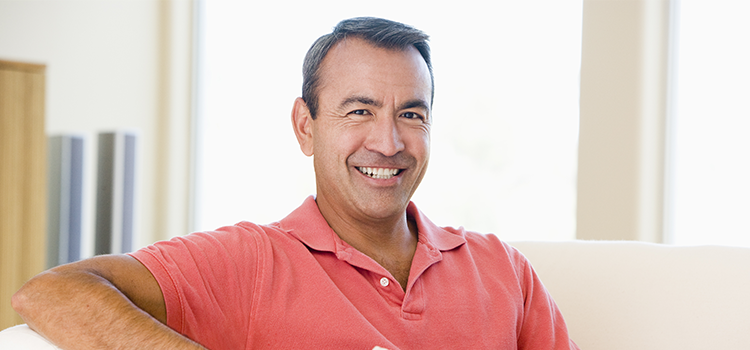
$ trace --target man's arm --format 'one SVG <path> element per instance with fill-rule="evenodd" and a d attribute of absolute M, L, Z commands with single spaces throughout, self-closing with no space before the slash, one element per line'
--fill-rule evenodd
<path fill-rule="evenodd" d="M 110 255 L 97 257 L 74 263 L 60 266 L 39 274 L 24 285 L 12 298 L 12 306 L 30 327 L 63 349 L 201 349 L 202 347 L 166 326 L 166 307 L 160 287 L 150 272 L 138 260 L 126 255 Z"/>

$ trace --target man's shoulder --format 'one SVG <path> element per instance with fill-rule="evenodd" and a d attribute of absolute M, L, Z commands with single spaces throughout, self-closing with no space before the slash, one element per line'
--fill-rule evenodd
<path fill-rule="evenodd" d="M 245 221 L 241 221 L 233 225 L 223 226 L 214 230 L 198 231 L 186 235 L 174 237 L 168 240 L 157 242 L 143 249 L 148 250 L 175 251 L 184 250 L 188 251 L 193 250 L 204 250 L 208 251 L 217 249 L 230 251 L 248 249 L 252 246 L 261 246 L 284 237 L 286 233 L 275 223 L 264 225 L 260 225 Z"/>
<path fill-rule="evenodd" d="M 503 240 L 495 233 L 485 233 L 469 230 L 462 227 L 457 228 L 448 226 L 446 227 L 441 227 L 444 231 L 464 238 L 466 242 L 466 247 L 476 256 L 495 260 L 499 258 L 503 260 L 508 260 L 516 262 L 526 261 L 522 254 L 515 248 Z"/>
<path fill-rule="evenodd" d="M 464 238 L 467 242 L 467 244 L 493 247 L 496 246 L 510 246 L 503 241 L 494 233 L 485 233 L 467 229 L 462 226 L 457 227 L 449 226 L 444 226 L 439 228 L 450 234 Z"/>

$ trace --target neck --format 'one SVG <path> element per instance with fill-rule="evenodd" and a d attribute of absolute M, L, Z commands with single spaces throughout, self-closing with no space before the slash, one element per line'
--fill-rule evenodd
<path fill-rule="evenodd" d="M 377 262 L 392 274 L 399 282 L 404 290 L 408 280 L 408 276 L 418 239 L 416 223 L 408 217 L 405 210 L 397 217 L 377 219 L 369 218 L 358 218 L 346 217 L 323 201 L 318 201 L 318 206 L 321 213 L 335 233 L 345 242 Z"/>

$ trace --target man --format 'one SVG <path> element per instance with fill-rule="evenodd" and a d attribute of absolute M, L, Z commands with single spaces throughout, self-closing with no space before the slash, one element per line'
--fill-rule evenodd
<path fill-rule="evenodd" d="M 340 22 L 333 32 L 317 40 L 305 58 L 303 95 L 293 103 L 292 125 L 302 152 L 314 158 L 318 194 L 281 221 L 263 227 L 245 222 L 213 232 L 202 232 L 159 243 L 125 256 L 102 256 L 50 270 L 32 279 L 14 296 L 13 305 L 29 326 L 65 348 L 92 348 L 185 349 L 205 347 L 214 349 L 303 348 L 419 349 L 423 348 L 562 349 L 578 348 L 569 338 L 561 313 L 522 254 L 494 237 L 452 228 L 438 228 L 409 201 L 425 173 L 429 157 L 433 81 L 427 36 L 414 28 L 382 19 L 360 18 Z"/>

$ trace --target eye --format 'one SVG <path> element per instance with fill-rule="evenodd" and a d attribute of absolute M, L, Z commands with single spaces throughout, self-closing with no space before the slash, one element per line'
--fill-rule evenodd
<path fill-rule="evenodd" d="M 402 114 L 403 117 L 409 119 L 419 119 L 424 120 L 424 117 L 414 112 L 406 112 Z"/>
<path fill-rule="evenodd" d="M 349 114 L 361 115 L 365 115 L 368 114 L 368 111 L 363 109 L 358 109 L 360 110 L 355 110 L 350 112 Z"/>

